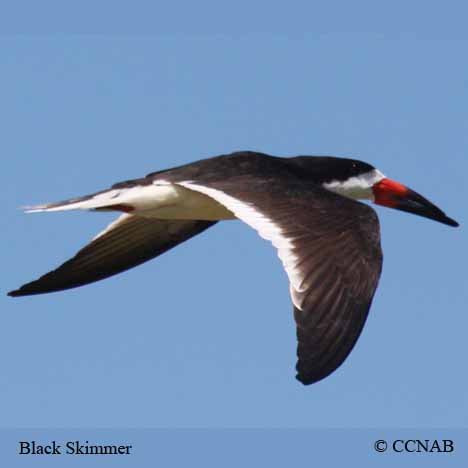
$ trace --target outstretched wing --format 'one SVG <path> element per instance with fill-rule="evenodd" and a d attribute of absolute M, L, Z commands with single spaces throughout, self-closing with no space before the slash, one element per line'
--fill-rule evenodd
<path fill-rule="evenodd" d="M 363 328 L 380 275 L 382 263 L 379 223 L 375 211 L 366 205 L 330 192 L 316 185 L 256 178 L 248 181 L 245 176 L 238 182 L 234 177 L 228 181 L 212 182 L 183 181 L 180 185 L 209 196 L 222 204 L 276 247 L 290 281 L 290 288 L 297 328 L 298 348 L 297 377 L 303 384 L 311 384 L 326 377 L 341 365 L 352 349 Z"/>
<path fill-rule="evenodd" d="M 9 296 L 21 296 L 47 293 L 77 287 L 109 277 L 145 262 L 163 253 L 212 226 L 215 222 L 192 220 L 162 220 L 139 217 L 127 214 L 123 214 L 98 235 L 72 258 L 56 269 L 46 274 L 35 281 L 26 284 L 17 290 L 9 292 Z"/>

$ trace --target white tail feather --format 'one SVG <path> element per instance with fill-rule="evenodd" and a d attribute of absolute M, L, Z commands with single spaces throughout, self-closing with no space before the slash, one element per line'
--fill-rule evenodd
<path fill-rule="evenodd" d="M 178 202 L 180 195 L 180 187 L 175 187 L 166 183 L 155 185 L 148 185 L 117 189 L 112 189 L 87 197 L 71 199 L 60 202 L 23 207 L 27 213 L 75 210 L 90 210 L 102 208 L 107 208 L 112 209 L 112 205 L 127 205 L 138 211 L 143 211 L 156 209 L 161 206 L 170 205 Z"/>
<path fill-rule="evenodd" d="M 75 210 L 79 209 L 86 210 L 122 203 L 122 201 L 116 199 L 119 197 L 121 190 L 109 190 L 109 191 L 95 195 L 88 199 L 83 200 L 77 199 L 72 199 L 61 202 L 44 204 L 32 206 L 23 207 L 26 213 L 45 212 Z"/>

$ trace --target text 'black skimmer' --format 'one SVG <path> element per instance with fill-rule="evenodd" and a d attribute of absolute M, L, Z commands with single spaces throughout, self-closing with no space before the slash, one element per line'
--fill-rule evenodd
<path fill-rule="evenodd" d="M 77 287 L 109 277 L 152 259 L 205 230 L 221 220 L 239 219 L 253 228 L 276 248 L 288 276 L 297 330 L 298 346 L 297 379 L 306 385 L 317 382 L 330 374 L 341 365 L 352 349 L 364 325 L 381 274 L 382 258 L 378 217 L 373 209 L 357 200 L 371 200 L 377 204 L 423 216 L 451 226 L 459 225 L 425 198 L 403 185 L 388 178 L 373 166 L 357 160 L 333 157 L 307 156 L 284 158 L 253 152 L 236 152 L 149 174 L 145 177 L 116 184 L 109 189 L 90 195 L 61 202 L 29 207 L 29 212 L 74 210 L 119 211 L 124 213 L 72 258 L 56 269 L 10 293 L 10 297 L 47 293 Z"/>

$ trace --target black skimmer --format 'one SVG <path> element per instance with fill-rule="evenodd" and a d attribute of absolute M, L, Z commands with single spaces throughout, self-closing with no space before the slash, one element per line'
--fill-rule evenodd
<path fill-rule="evenodd" d="M 297 379 L 306 385 L 317 382 L 336 370 L 349 354 L 362 330 L 380 277 L 382 262 L 379 222 L 375 211 L 358 199 L 371 200 L 377 204 L 423 216 L 451 226 L 459 225 L 425 198 L 401 184 L 390 179 L 371 165 L 354 159 L 316 156 L 276 157 L 254 152 L 236 152 L 149 174 L 145 177 L 115 184 L 109 189 L 75 199 L 30 207 L 29 212 L 74 210 L 119 211 L 123 213 L 72 258 L 56 269 L 10 293 L 10 297 L 47 293 L 77 287 L 109 277 L 156 257 L 212 226 L 218 221 L 239 218 L 275 246 L 289 279 L 298 339 Z"/>

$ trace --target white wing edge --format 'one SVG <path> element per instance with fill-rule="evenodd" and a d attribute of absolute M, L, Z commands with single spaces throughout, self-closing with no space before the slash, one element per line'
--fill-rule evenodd
<path fill-rule="evenodd" d="M 293 304 L 299 309 L 301 309 L 298 293 L 304 291 L 301 287 L 302 278 L 296 266 L 297 262 L 300 260 L 294 252 L 294 243 L 284 235 L 282 229 L 272 220 L 256 209 L 253 204 L 241 201 L 219 190 L 197 184 L 191 181 L 177 182 L 177 184 L 194 191 L 207 195 L 233 212 L 235 216 L 257 231 L 261 237 L 271 242 L 278 251 L 278 256 L 281 260 L 290 282 L 290 293 Z"/>

